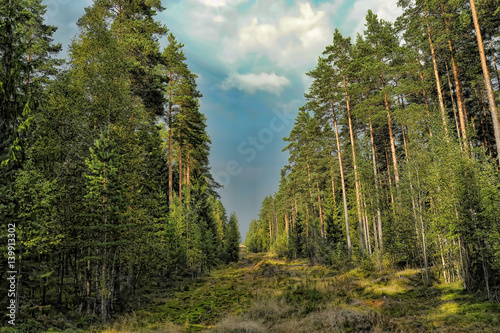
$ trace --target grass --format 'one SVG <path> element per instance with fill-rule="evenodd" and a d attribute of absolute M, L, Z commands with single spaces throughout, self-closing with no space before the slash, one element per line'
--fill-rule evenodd
<path fill-rule="evenodd" d="M 91 328 L 88 332 L 122 333 L 129 332 L 214 332 L 231 333 L 288 332 L 500 332 L 500 303 L 487 302 L 475 295 L 464 292 L 459 284 L 445 284 L 435 281 L 429 286 L 425 286 L 419 270 L 386 271 L 376 272 L 368 268 L 355 268 L 341 272 L 325 266 L 312 266 L 306 261 L 284 261 L 270 254 L 255 254 L 243 253 L 239 263 L 221 267 L 208 276 L 186 284 L 177 291 L 155 296 L 151 304 L 119 319 L 106 328 L 98 327 Z"/>

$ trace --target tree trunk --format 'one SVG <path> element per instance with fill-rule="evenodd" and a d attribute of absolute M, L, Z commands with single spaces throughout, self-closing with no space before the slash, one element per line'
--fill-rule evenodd
<path fill-rule="evenodd" d="M 270 218 L 269 223 L 269 230 L 270 244 L 272 244 L 273 228 L 272 221 Z"/>
<path fill-rule="evenodd" d="M 461 143 L 461 136 L 459 124 L 457 116 L 457 109 L 455 103 L 454 95 L 453 92 L 453 88 L 451 83 L 451 79 L 449 74 L 449 70 L 447 62 L 445 62 L 446 71 L 447 75 L 448 83 L 450 92 L 450 96 L 452 104 L 452 106 L 457 133 L 458 138 Z"/>
<path fill-rule="evenodd" d="M 486 60 L 484 46 L 481 33 L 479 24 L 474 0 L 470 0 L 472 15 L 476 32 L 477 41 L 484 78 L 490 110 L 491 115 L 493 124 L 495 140 L 497 152 L 497 156 L 500 164 L 500 123 L 499 123 L 497 106 L 495 101 L 494 92 L 492 87 L 490 75 Z"/>
<path fill-rule="evenodd" d="M 168 114 L 169 137 L 169 150 L 168 175 L 169 197 L 169 210 L 170 212 L 172 207 L 173 193 L 173 186 L 172 155 L 172 74 L 171 71 L 169 75 L 170 81 L 170 87 L 168 107 L 168 111 L 169 115 Z"/>
<path fill-rule="evenodd" d="M 287 213 L 284 214 L 285 222 L 285 227 L 287 242 L 287 246 L 289 243 L 289 222 Z"/>
<path fill-rule="evenodd" d="M 435 51 L 431 35 L 430 27 L 428 19 L 427 10 L 424 10 L 424 13 L 426 21 L 427 33 L 432 57 L 433 67 L 436 82 L 436 86 L 441 113 L 442 119 L 443 124 L 447 141 L 449 142 L 448 131 L 448 122 L 441 89 L 441 85 L 439 75 Z"/>
<path fill-rule="evenodd" d="M 347 84 L 345 76 L 343 76 L 344 89 L 346 101 L 348 120 L 349 129 L 353 160 L 353 164 L 355 179 L 356 202 L 357 204 L 358 226 L 359 232 L 361 253 L 364 254 L 365 250 L 364 236 L 363 229 L 363 223 L 361 210 L 360 187 L 359 179 L 357 169 L 356 156 L 355 147 L 354 134 L 350 110 L 350 102 L 348 93 L 347 88 Z"/>
<path fill-rule="evenodd" d="M 365 242 L 368 253 L 370 255 L 372 254 L 371 241 L 369 228 L 368 217 L 366 201 L 366 199 L 364 195 L 362 196 L 363 212 L 364 234 L 365 238 Z"/>
<path fill-rule="evenodd" d="M 180 205 L 182 205 L 182 174 L 183 176 L 182 167 L 183 167 L 182 162 L 182 146 L 181 141 L 179 141 L 179 197 Z M 180 136 L 179 139 L 180 140 Z"/>
<path fill-rule="evenodd" d="M 321 237 L 323 238 L 325 237 L 324 230 L 324 223 L 322 209 L 321 198 L 319 185 L 318 180 L 318 176 L 316 176 L 317 180 L 316 182 L 318 193 L 318 203 L 319 207 L 320 225 L 320 229 Z"/>
<path fill-rule="evenodd" d="M 334 104 L 331 99 L 331 104 L 333 116 L 335 134 L 336 138 L 337 152 L 339 162 L 339 166 L 341 178 L 342 191 L 343 195 L 344 215 L 346 228 L 346 232 L 348 251 L 349 257 L 353 256 L 352 255 L 352 247 L 350 233 L 348 214 L 347 201 L 347 197 L 346 193 L 344 173 L 343 169 L 340 144 L 339 135 L 336 118 L 335 113 Z"/>
<path fill-rule="evenodd" d="M 465 107 L 465 101 L 462 88 L 461 82 L 459 78 L 458 69 L 456 62 L 454 58 L 454 52 L 452 43 L 450 38 L 448 38 L 448 45 L 450 52 L 451 62 L 455 83 L 455 89 L 457 98 L 457 102 L 460 124 L 461 134 L 463 142 L 463 146 L 466 151 L 468 149 L 467 140 L 466 128 L 465 115 L 466 114 Z M 441 4 L 442 13 L 445 23 L 447 35 L 451 34 L 449 26 L 447 21 L 445 17 L 444 6 L 445 5 Z"/>
<path fill-rule="evenodd" d="M 187 172 L 186 177 L 187 181 L 186 183 L 189 189 L 190 185 L 190 169 L 191 165 L 190 154 L 191 147 L 189 144 L 188 148 L 187 165 Z"/>
<path fill-rule="evenodd" d="M 374 229 L 374 237 L 376 240 L 376 244 L 378 243 L 379 247 L 380 251 L 383 251 L 382 229 L 382 225 L 380 205 L 379 188 L 376 161 L 376 152 L 373 131 L 373 127 L 371 119 L 371 116 L 369 116 L 370 135 L 372 151 L 372 160 L 374 177 L 376 202 L 377 208 L 376 207 L 377 212 L 378 232 L 378 241 L 377 243 L 377 235 L 375 232 L 376 229 Z"/>
<path fill-rule="evenodd" d="M 392 182 L 390 170 L 390 164 L 389 162 L 387 149 L 386 147 L 385 155 L 386 153 L 387 171 L 389 184 L 389 188 L 390 192 L 391 202 L 392 209 L 394 212 L 394 206 L 395 202 L 392 187 Z"/>
<path fill-rule="evenodd" d="M 330 151 L 329 155 L 330 165 L 331 176 L 332 192 L 334 205 L 336 208 L 336 201 L 335 188 L 334 177 L 334 173 L 332 159 L 332 154 Z"/>
<path fill-rule="evenodd" d="M 275 207 L 275 203 L 274 201 L 275 199 L 273 197 L 273 221 L 275 229 L 275 242 L 278 238 L 279 234 L 279 227 L 278 222 L 277 215 Z"/>
<path fill-rule="evenodd" d="M 381 75 L 382 85 L 382 86 L 384 90 L 384 102 L 387 114 L 389 132 L 390 144 L 391 151 L 392 155 L 392 159 L 394 170 L 394 174 L 395 178 L 396 186 L 399 186 L 399 176 L 396 153 L 394 136 L 393 134 L 392 121 L 390 112 L 390 108 L 387 96 L 387 94 L 385 91 L 386 83 L 383 75 Z"/>
<path fill-rule="evenodd" d="M 438 241 L 440 249 L 440 253 L 442 266 L 443 274 L 445 281 L 445 283 L 450 283 L 450 279 L 448 275 L 446 263 L 444 256 L 444 252 L 443 243 L 441 238 L 439 234 L 438 235 Z"/>

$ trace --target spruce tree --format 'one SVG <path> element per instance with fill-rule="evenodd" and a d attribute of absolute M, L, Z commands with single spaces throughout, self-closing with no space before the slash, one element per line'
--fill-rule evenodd
<path fill-rule="evenodd" d="M 238 220 L 236 214 L 233 212 L 230 217 L 228 224 L 226 237 L 225 242 L 225 250 L 227 257 L 227 262 L 238 262 L 239 256 L 240 234 L 238 224 Z"/>

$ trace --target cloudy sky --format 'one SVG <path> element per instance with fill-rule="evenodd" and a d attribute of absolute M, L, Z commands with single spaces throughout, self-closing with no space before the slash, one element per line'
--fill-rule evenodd
<path fill-rule="evenodd" d="M 163 0 L 163 5 L 168 8 L 157 17 L 185 46 L 184 50 L 191 70 L 197 74 L 199 88 L 203 95 L 201 106 L 208 119 L 208 132 L 212 140 L 211 159 L 212 172 L 218 182 L 226 186 L 220 192 L 224 204 L 229 212 L 235 211 L 239 218 L 241 232 L 244 237 L 251 219 L 257 218 L 261 203 L 265 196 L 277 192 L 281 168 L 287 163 L 288 155 L 281 152 L 284 146 L 283 137 L 287 136 L 293 126 L 293 119 L 304 100 L 303 96 L 310 82 L 305 73 L 314 68 L 318 57 L 331 42 L 334 29 L 338 28 L 343 35 L 355 37 L 358 32 L 362 32 L 366 13 L 369 8 L 383 19 L 394 21 L 400 12 L 395 0 L 301 0 Z M 54 38 L 66 48 L 78 31 L 75 21 L 84 13 L 84 7 L 91 5 L 92 1 L 44 0 L 48 7 L 46 22 L 60 27 Z"/>

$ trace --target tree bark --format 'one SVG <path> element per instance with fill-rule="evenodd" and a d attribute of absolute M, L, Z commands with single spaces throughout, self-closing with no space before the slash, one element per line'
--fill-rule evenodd
<path fill-rule="evenodd" d="M 455 102 L 453 94 L 453 90 L 450 77 L 449 72 L 448 64 L 445 62 L 446 69 L 448 82 L 450 92 L 450 96 L 452 104 L 453 114 L 454 112 L 454 117 L 457 133 L 457 135 L 460 142 L 461 140 L 461 135 L 460 128 L 457 117 L 457 109 L 455 106 Z M 457 101 L 458 103 L 458 99 L 457 97 Z"/>
<path fill-rule="evenodd" d="M 181 206 L 182 204 L 182 173 L 183 175 L 182 168 L 182 145 L 180 139 L 180 134 L 179 136 L 179 198 Z"/>
<path fill-rule="evenodd" d="M 465 109 L 465 101 L 462 88 L 461 82 L 459 78 L 458 69 L 454 56 L 454 51 L 452 42 L 450 38 L 448 38 L 448 45 L 450 52 L 451 61 L 452 69 L 454 77 L 455 84 L 455 88 L 457 99 L 457 103 L 460 122 L 460 126 L 464 149 L 466 150 L 468 149 L 467 140 L 466 126 L 465 117 L 466 112 Z M 442 13 L 445 23 L 447 33 L 449 36 L 451 32 L 446 19 L 444 10 L 444 6 L 445 5 L 441 4 Z"/>
<path fill-rule="evenodd" d="M 376 241 L 376 247 L 383 251 L 382 229 L 382 225 L 380 205 L 379 188 L 378 183 L 378 179 L 376 161 L 376 152 L 373 131 L 373 127 L 371 119 L 371 116 L 369 116 L 370 135 L 372 150 L 372 160 L 374 177 L 376 202 L 377 208 L 376 207 L 377 213 L 378 231 L 378 235 L 375 233 L 376 229 L 374 227 L 374 237 Z M 377 235 L 379 240 L 377 242 Z"/>
<path fill-rule="evenodd" d="M 287 246 L 289 243 L 289 222 L 287 213 L 284 214 L 285 222 L 285 228 L 287 240 Z"/>
<path fill-rule="evenodd" d="M 173 193 L 173 186 L 172 155 L 172 72 L 169 73 L 170 82 L 169 84 L 170 86 L 168 106 L 168 110 L 169 116 L 168 114 L 169 137 L 169 148 L 168 175 L 169 197 L 169 210 L 170 212 L 172 207 Z"/>
<path fill-rule="evenodd" d="M 390 112 L 390 108 L 387 96 L 387 94 L 385 91 L 386 83 L 383 75 L 381 75 L 382 85 L 383 90 L 384 88 L 384 102 L 387 114 L 388 125 L 389 131 L 390 145 L 392 156 L 396 186 L 398 186 L 399 182 L 399 176 L 396 153 L 394 136 L 393 134 L 392 121 Z"/>
<path fill-rule="evenodd" d="M 338 160 L 339 160 L 339 166 L 341 178 L 342 191 L 343 195 L 344 215 L 346 228 L 346 232 L 348 251 L 349 257 L 353 256 L 352 255 L 352 247 L 350 233 L 348 214 L 347 201 L 347 197 L 346 193 L 344 173 L 343 168 L 342 161 L 340 143 L 339 136 L 333 100 L 330 101 L 332 110 L 336 140 Z"/>
<path fill-rule="evenodd" d="M 355 147 L 354 134 L 350 110 L 350 101 L 347 89 L 347 84 L 345 75 L 343 76 L 344 90 L 345 94 L 347 111 L 350 136 L 351 146 L 352 150 L 353 164 L 355 179 L 355 185 L 357 209 L 358 221 L 358 226 L 359 232 L 361 253 L 364 254 L 365 250 L 364 236 L 363 227 L 363 222 L 361 209 L 360 186 L 357 168 Z"/>
<path fill-rule="evenodd" d="M 481 33 L 479 24 L 474 0 L 470 0 L 471 9 L 475 28 L 482 69 L 483 71 L 485 86 L 486 86 L 487 96 L 490 108 L 490 112 L 492 117 L 497 154 L 497 157 L 500 164 L 500 123 L 499 123 L 497 106 L 495 101 L 494 92 L 492 87 L 490 75 L 486 60 L 484 46 Z"/>
<path fill-rule="evenodd" d="M 322 207 L 320 191 L 318 179 L 318 176 L 316 176 L 317 180 L 316 182 L 318 193 L 318 201 L 319 209 L 320 223 L 320 227 L 321 237 L 323 238 L 325 237 L 324 230 L 324 222 L 323 218 Z"/>
<path fill-rule="evenodd" d="M 441 113 L 442 120 L 444 128 L 447 141 L 449 142 L 448 131 L 448 124 L 444 102 L 441 89 L 441 85 L 439 75 L 435 51 L 431 35 L 430 27 L 428 19 L 427 10 L 424 10 L 424 13 L 426 21 L 427 32 L 432 58 L 434 75 L 435 75 L 437 94 L 438 92 L 438 97 Z"/>

